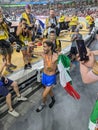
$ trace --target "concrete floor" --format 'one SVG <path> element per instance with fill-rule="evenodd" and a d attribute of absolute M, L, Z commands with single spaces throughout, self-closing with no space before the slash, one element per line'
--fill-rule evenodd
<path fill-rule="evenodd" d="M 20 113 L 21 113 L 20 117 L 16 118 L 13 117 L 9 115 L 7 115 L 2 119 L 0 119 L 0 130 L 87 130 L 88 128 L 89 117 L 96 99 L 98 90 L 98 83 L 95 83 L 88 85 L 83 84 L 79 71 L 79 68 L 75 68 L 71 73 L 73 80 L 73 85 L 76 90 L 80 93 L 81 97 L 82 98 L 78 101 L 75 100 L 65 92 L 61 86 L 60 85 L 58 80 L 58 83 L 54 89 L 54 93 L 56 98 L 56 102 L 53 108 L 51 110 L 48 106 L 49 102 L 50 102 L 50 98 L 48 98 L 47 106 L 46 107 L 42 112 L 38 113 L 35 111 L 37 107 L 40 103 L 41 101 L 41 97 L 42 89 L 41 89 L 38 91 L 33 95 L 32 95 L 26 103 L 22 103 L 15 109 Z M 96 46 L 98 50 L 98 45 L 93 44 L 91 47 L 93 50 Z"/>

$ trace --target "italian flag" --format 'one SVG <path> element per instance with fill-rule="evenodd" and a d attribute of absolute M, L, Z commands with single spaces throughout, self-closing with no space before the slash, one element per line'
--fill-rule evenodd
<path fill-rule="evenodd" d="M 90 116 L 89 123 L 88 130 L 98 130 L 98 124 L 96 124 L 96 120 L 98 119 L 98 100 L 96 100 L 96 102 L 93 108 L 92 112 Z"/>
<path fill-rule="evenodd" d="M 69 95 L 76 99 L 80 99 L 80 95 L 78 93 L 73 87 L 71 84 L 72 83 L 72 79 L 71 79 L 69 71 L 70 67 L 70 63 L 71 63 L 69 58 L 66 56 L 62 54 L 60 56 L 59 54 L 58 61 L 58 69 L 60 73 L 59 75 L 60 81 L 60 83 L 64 89 L 68 92 Z"/>

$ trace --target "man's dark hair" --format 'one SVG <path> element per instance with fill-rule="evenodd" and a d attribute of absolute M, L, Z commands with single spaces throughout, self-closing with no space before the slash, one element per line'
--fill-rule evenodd
<path fill-rule="evenodd" d="M 52 52 L 53 50 L 53 42 L 49 40 L 47 40 L 42 43 L 44 43 L 49 47 L 51 47 Z"/>
<path fill-rule="evenodd" d="M 52 10 L 55 11 L 53 10 L 55 9 L 51 8 L 48 10 Z"/>
<path fill-rule="evenodd" d="M 56 34 L 56 33 L 53 29 L 51 32 L 50 30 L 50 35 L 52 33 Z"/>
<path fill-rule="evenodd" d="M 28 21 L 24 18 L 22 18 L 21 17 L 20 22 L 25 21 L 27 22 Z"/>

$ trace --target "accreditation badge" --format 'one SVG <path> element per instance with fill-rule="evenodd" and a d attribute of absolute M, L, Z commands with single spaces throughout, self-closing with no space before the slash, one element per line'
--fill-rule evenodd
<path fill-rule="evenodd" d="M 0 31 L 0 35 L 4 36 L 4 31 Z"/>
<path fill-rule="evenodd" d="M 15 31 L 15 29 L 14 28 L 10 28 L 10 33 L 16 32 Z"/>
<path fill-rule="evenodd" d="M 28 45 L 28 41 L 26 40 L 24 41 L 25 45 Z"/>

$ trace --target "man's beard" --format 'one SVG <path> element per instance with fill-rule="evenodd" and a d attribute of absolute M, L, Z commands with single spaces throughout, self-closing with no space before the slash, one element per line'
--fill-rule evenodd
<path fill-rule="evenodd" d="M 48 54 L 50 52 L 48 51 L 44 51 L 45 54 Z"/>

